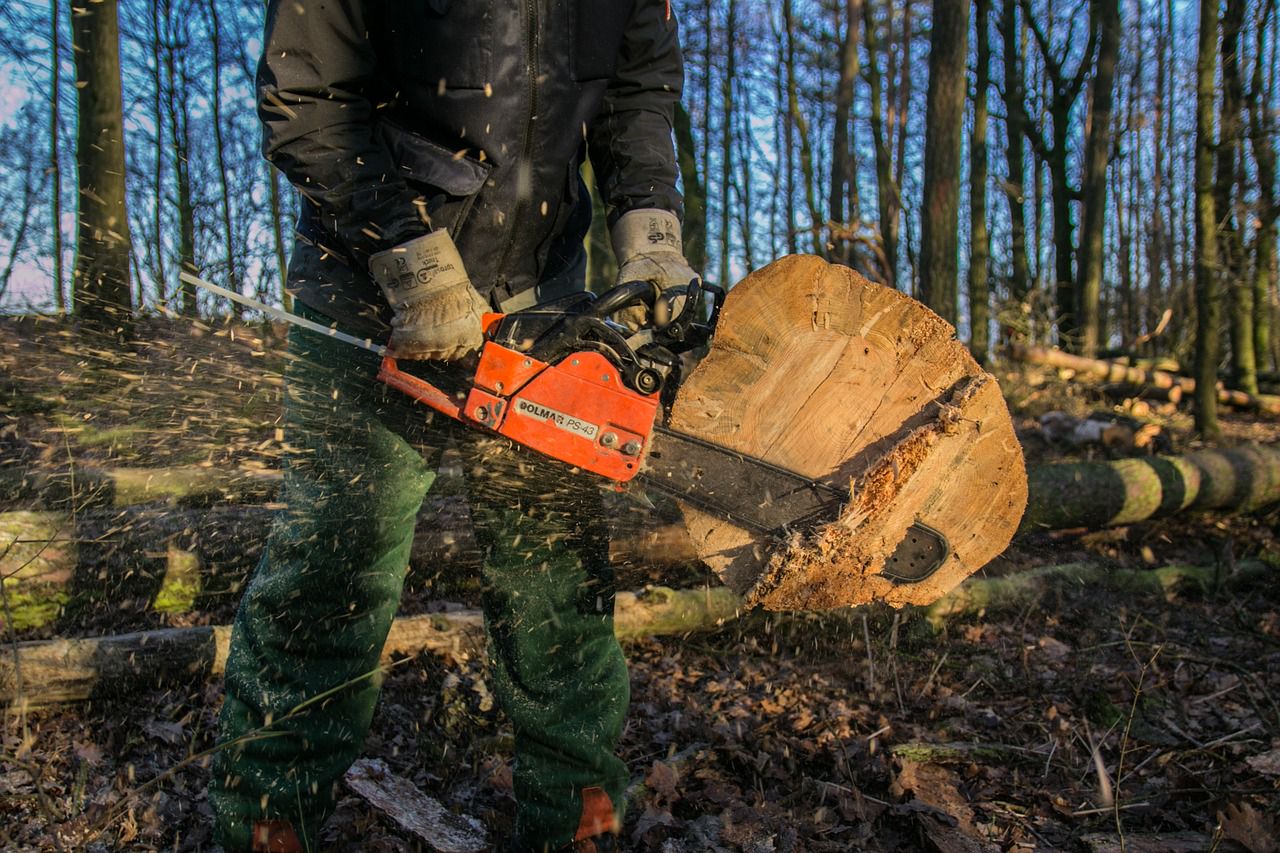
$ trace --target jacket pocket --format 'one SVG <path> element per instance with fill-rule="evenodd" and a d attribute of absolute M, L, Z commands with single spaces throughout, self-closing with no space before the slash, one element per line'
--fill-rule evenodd
<path fill-rule="evenodd" d="M 387 5 L 388 21 L 396 47 L 397 63 L 405 77 L 420 81 L 433 91 L 438 85 L 446 88 L 481 88 L 493 82 L 492 75 L 494 32 L 494 0 L 395 0 Z"/>
<path fill-rule="evenodd" d="M 388 149 L 400 175 L 410 187 L 421 192 L 433 225 L 446 227 L 451 235 L 456 235 L 463 225 L 476 197 L 483 188 L 492 169 L 492 164 L 452 151 L 383 117 L 378 123 L 378 134 Z"/>
<path fill-rule="evenodd" d="M 569 0 L 569 18 L 571 53 L 571 68 L 573 79 L 580 81 L 607 79 L 614 75 L 625 32 L 636 0 Z"/>

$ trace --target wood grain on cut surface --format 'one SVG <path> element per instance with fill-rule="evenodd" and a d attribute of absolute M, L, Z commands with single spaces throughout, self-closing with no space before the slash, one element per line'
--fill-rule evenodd
<path fill-rule="evenodd" d="M 1002 550 L 1016 529 L 1027 498 L 1021 453 L 999 388 L 954 338 L 954 329 L 919 303 L 891 289 L 870 283 L 850 269 L 809 256 L 789 256 L 751 275 L 730 291 L 710 353 L 683 384 L 671 416 L 673 427 L 849 490 L 851 499 L 838 520 L 813 530 L 793 532 L 786 542 L 738 528 L 686 506 L 686 522 L 698 554 L 734 589 L 772 609 L 821 609 L 883 599 L 895 604 L 927 603 L 939 597 Z M 886 560 L 916 521 L 941 531 L 952 545 L 952 556 L 931 578 L 915 584 L 894 584 L 880 574 Z"/>

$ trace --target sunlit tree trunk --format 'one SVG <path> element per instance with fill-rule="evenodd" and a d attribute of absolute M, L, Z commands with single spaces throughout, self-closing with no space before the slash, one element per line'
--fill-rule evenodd
<path fill-rule="evenodd" d="M 1199 433 L 1208 439 L 1219 435 L 1216 386 L 1220 344 L 1219 331 L 1221 312 L 1218 277 L 1218 234 L 1214 192 L 1214 118 L 1218 23 L 1218 0 L 1200 0 L 1196 87 L 1196 114 L 1195 199 L 1196 203 L 1195 236 L 1196 305 L 1197 311 L 1195 358 L 1195 424 Z"/>
<path fill-rule="evenodd" d="M 1019 304 L 1028 298 L 1030 276 L 1027 256 L 1025 206 L 1025 133 L 1024 86 L 1021 45 L 1021 32 L 1017 22 L 1017 0 L 1003 0 L 999 27 L 1003 44 L 1003 59 L 1007 178 L 1005 192 L 1008 202 L 1010 221 L 1010 297 Z"/>
<path fill-rule="evenodd" d="M 130 238 L 126 199 L 125 145 L 123 123 L 119 43 L 118 7 L 115 1 L 70 0 L 76 75 L 78 123 L 76 156 L 78 176 L 78 231 L 73 287 L 76 314 L 90 327 L 103 331 L 127 334 L 131 325 Z"/>
<path fill-rule="evenodd" d="M 869 123 L 874 147 L 877 195 L 877 208 L 883 263 L 884 283 L 895 287 L 897 276 L 899 219 L 900 211 L 899 187 L 894 183 L 891 129 L 886 130 L 884 112 L 884 83 L 880 65 L 882 44 L 875 15 L 875 0 L 866 0 L 864 4 L 864 37 L 868 55 L 867 78 L 870 95 Z M 892 9 L 886 14 L 886 29 L 891 31 Z"/>
<path fill-rule="evenodd" d="M 1256 32 L 1255 55 L 1249 97 L 1249 138 L 1259 186 L 1258 217 L 1253 255 L 1253 303 L 1254 307 L 1253 330 L 1255 355 L 1258 362 L 1265 365 L 1271 351 L 1272 290 L 1276 277 L 1276 227 L 1280 212 L 1280 201 L 1277 197 L 1277 166 L 1275 113 L 1267 108 L 1267 103 L 1274 103 L 1273 92 L 1264 79 L 1264 69 L 1267 65 L 1265 45 L 1267 19 L 1277 14 L 1275 3 L 1269 3 L 1265 17 Z M 1271 86 L 1275 79 L 1272 68 Z"/>
<path fill-rule="evenodd" d="M 847 264 L 849 260 L 849 241 L 843 231 L 847 231 L 852 212 L 852 205 L 847 218 L 845 207 L 846 193 L 855 180 L 853 154 L 849 135 L 855 81 L 859 72 L 858 36 L 861 13 L 861 0 L 844 0 L 845 28 L 841 46 L 838 83 L 836 93 L 829 195 L 829 208 L 833 231 L 831 257 L 833 261 Z"/>
<path fill-rule="evenodd" d="M 693 135 L 692 120 L 682 103 L 676 105 L 674 128 L 679 169 L 682 181 L 684 202 L 683 243 L 686 258 L 695 271 L 704 274 L 706 264 L 706 190 L 697 168 L 697 146 Z"/>
<path fill-rule="evenodd" d="M 1253 328 L 1253 283 L 1246 275 L 1242 227 L 1237 214 L 1243 190 L 1241 171 L 1244 126 L 1242 120 L 1244 101 L 1242 76 L 1240 68 L 1240 36 L 1246 12 L 1247 0 L 1227 0 L 1223 11 L 1220 42 L 1222 94 L 1219 116 L 1219 136 L 1216 154 L 1215 209 L 1220 225 L 1219 255 L 1230 315 L 1229 325 L 1232 357 L 1232 378 L 1237 388 L 1251 394 L 1257 394 L 1257 383 Z"/>
<path fill-rule="evenodd" d="M 221 200 L 221 222 L 223 233 L 227 287 L 238 292 L 243 288 L 242 273 L 237 255 L 232 210 L 232 202 L 221 111 L 222 76 L 221 71 L 221 24 L 217 8 L 219 0 L 209 0 L 207 5 L 212 67 L 212 91 L 210 97 L 215 151 L 218 169 Z M 237 319 L 244 313 L 239 303 L 232 302 L 231 309 Z"/>
<path fill-rule="evenodd" d="M 921 247 L 921 292 L 925 303 L 946 320 L 955 325 L 958 311 L 958 220 L 961 140 L 965 95 L 965 73 L 969 12 L 969 0 L 936 0 L 933 10 L 933 26 L 930 43 L 924 170 Z"/>
<path fill-rule="evenodd" d="M 1121 21 L 1120 0 L 1092 0 L 1092 13 L 1100 38 L 1091 91 L 1082 186 L 1083 216 L 1080 243 L 1078 304 L 1077 309 L 1080 335 L 1079 350 L 1085 357 L 1094 357 L 1098 350 L 1101 334 L 1100 301 L 1104 259 L 1103 254 L 1106 223 L 1107 169 L 1112 147 L 1112 121 L 1115 70 L 1118 58 Z"/>
<path fill-rule="evenodd" d="M 730 280 L 730 255 L 731 241 L 730 220 L 731 199 L 730 190 L 732 178 L 734 105 L 733 100 L 733 87 L 736 70 L 736 30 L 737 0 L 728 0 L 725 35 L 726 59 L 721 90 L 722 103 L 721 188 L 719 281 L 727 284 Z"/>
<path fill-rule="evenodd" d="M 60 29 L 61 9 L 60 0 L 53 0 L 51 7 L 51 23 L 50 38 L 51 60 L 49 141 L 49 161 L 52 180 L 51 211 L 51 223 L 53 274 L 53 293 L 58 314 L 65 314 L 67 306 L 64 285 L 62 227 L 62 184 L 59 140 L 61 67 L 60 62 Z"/>
<path fill-rule="evenodd" d="M 986 220 L 987 211 L 988 143 L 988 94 L 991 52 L 989 32 L 991 0 L 974 0 L 976 58 L 973 121 L 970 149 L 970 257 L 968 284 L 971 328 L 970 349 L 979 364 L 985 364 L 989 345 L 990 300 L 988 263 L 990 243 Z"/>
<path fill-rule="evenodd" d="M 186 47 L 185 38 L 179 39 L 176 33 L 185 31 L 185 22 L 175 22 L 171 0 L 162 0 L 163 18 L 166 30 L 165 61 L 167 84 L 167 106 L 170 129 L 172 134 L 177 211 L 179 227 L 179 268 L 195 276 L 200 274 L 195 259 L 195 216 L 189 157 L 190 152 L 188 91 L 190 87 L 184 57 L 181 52 Z M 180 286 L 182 315 L 193 317 L 198 313 L 196 288 L 184 281 Z"/>

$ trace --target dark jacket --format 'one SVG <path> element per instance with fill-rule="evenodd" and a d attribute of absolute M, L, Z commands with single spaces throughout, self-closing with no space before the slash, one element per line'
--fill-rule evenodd
<path fill-rule="evenodd" d="M 683 78 L 676 20 L 664 0 L 269 0 L 257 92 L 266 155 L 303 195 L 297 247 L 290 268 L 290 286 L 304 302 L 333 317 L 373 329 L 386 319 L 386 304 L 365 272 L 368 256 L 425 232 L 413 202 L 425 200 L 433 224 L 451 229 L 474 285 L 496 303 L 556 276 L 579 261 L 591 207 L 578 171 L 588 148 L 612 222 L 629 209 L 655 207 L 681 213 L 671 125 Z"/>

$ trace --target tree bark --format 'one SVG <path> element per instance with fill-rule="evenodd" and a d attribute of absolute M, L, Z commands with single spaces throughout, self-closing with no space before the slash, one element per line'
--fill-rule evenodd
<path fill-rule="evenodd" d="M 50 54 L 51 59 L 49 139 L 49 161 L 52 180 L 51 209 L 51 225 L 53 276 L 53 289 L 56 309 L 59 314 L 65 314 L 67 306 L 64 288 L 62 225 L 62 182 L 59 137 L 61 110 L 60 88 L 61 82 L 60 48 L 61 44 L 60 21 L 61 6 L 59 0 L 53 0 L 51 5 Z"/>
<path fill-rule="evenodd" d="M 1246 11 L 1246 0 L 1226 0 L 1222 18 L 1220 51 L 1222 70 L 1222 97 L 1220 106 L 1216 155 L 1215 210 L 1219 225 L 1219 255 L 1222 281 L 1227 289 L 1233 379 L 1236 387 L 1250 394 L 1257 394 L 1253 323 L 1253 283 L 1246 274 L 1242 223 L 1237 213 L 1242 204 L 1240 196 L 1244 190 L 1241 170 L 1244 128 L 1242 118 L 1244 103 L 1242 75 L 1240 68 L 1240 38 Z"/>
<path fill-rule="evenodd" d="M 969 262 L 970 351 L 979 365 L 985 365 L 988 357 L 990 312 L 989 271 L 990 238 L 987 227 L 988 131 L 988 95 L 991 54 L 989 33 L 991 0 L 974 0 L 977 46 L 975 77 L 973 124 L 970 147 L 970 254 Z"/>
<path fill-rule="evenodd" d="M 700 274 L 705 274 L 706 258 L 706 188 L 698 172 L 696 156 L 697 148 L 693 133 L 692 120 L 682 103 L 676 105 L 674 130 L 677 146 L 678 163 L 682 181 L 684 202 L 683 241 L 685 256 L 692 268 Z"/>
<path fill-rule="evenodd" d="M 212 89 L 210 96 L 211 116 L 221 199 L 221 222 L 223 233 L 227 288 L 237 292 L 241 291 L 243 284 L 236 244 L 232 210 L 232 196 L 229 182 L 230 170 L 227 165 L 222 122 L 221 100 L 222 78 L 221 41 L 221 24 L 217 8 L 219 0 L 208 0 L 207 7 L 212 69 Z M 243 315 L 243 308 L 238 302 L 231 302 L 232 316 L 238 319 Z"/>
<path fill-rule="evenodd" d="M 839 263 L 850 264 L 849 242 L 846 236 L 850 230 L 851 207 L 847 218 L 845 207 L 846 192 L 855 181 L 853 151 L 850 142 L 850 127 L 855 81 L 859 72 L 858 39 L 862 0 L 844 0 L 845 28 L 841 44 L 839 75 L 836 92 L 830 184 L 828 204 L 832 226 L 831 259 Z"/>
<path fill-rule="evenodd" d="M 117 0 L 70 0 L 76 75 L 78 123 L 76 157 L 78 176 L 78 231 L 73 287 L 75 312 L 89 327 L 102 332 L 127 335 L 131 324 L 130 239 L 125 180 L 125 144 L 123 122 Z"/>
<path fill-rule="evenodd" d="M 1198 389 L 1195 395 L 1195 427 L 1205 438 L 1216 438 L 1220 433 L 1217 418 L 1217 395 L 1213 392 L 1216 383 L 1220 347 L 1219 330 L 1221 312 L 1218 273 L 1218 243 L 1217 214 L 1214 195 L 1214 114 L 1218 24 L 1218 0 L 1201 0 L 1198 41 L 1196 99 L 1197 130 L 1194 180 L 1196 207 L 1195 232 L 1195 288 L 1197 313 L 1195 347 L 1195 374 Z"/>
<path fill-rule="evenodd" d="M 881 248 L 884 256 L 883 282 L 889 286 L 897 286 L 899 218 L 901 205 L 900 191 L 894 180 L 893 159 L 891 144 L 892 128 L 886 133 L 883 102 L 884 94 L 883 77 L 880 68 L 881 41 L 876 22 L 874 0 L 866 0 L 863 5 L 865 41 L 868 54 L 867 79 L 870 92 L 870 112 L 869 119 L 875 155 L 878 217 Z M 886 12 L 886 29 L 891 31 L 892 9 Z"/>
<path fill-rule="evenodd" d="M 935 0 L 930 48 L 924 164 L 921 249 L 921 300 L 949 323 L 956 324 L 958 315 L 958 220 L 961 138 L 964 110 L 969 0 Z"/>
<path fill-rule="evenodd" d="M 1025 211 L 1025 98 L 1019 27 L 1017 23 L 1017 0 L 1003 0 L 1000 22 L 1000 30 L 1003 46 L 1005 123 L 1006 135 L 1006 157 L 1008 178 L 1005 192 L 1009 207 L 1011 264 L 1010 295 L 1016 303 L 1025 303 L 1030 289 L 1030 277 L 1027 257 Z"/>
<path fill-rule="evenodd" d="M 1120 0 L 1092 0 L 1092 10 L 1100 36 L 1099 46 L 1093 78 L 1087 127 L 1084 171 L 1082 183 L 1083 217 L 1080 245 L 1080 282 L 1077 315 L 1079 319 L 1081 354 L 1092 358 L 1099 348 L 1101 335 L 1100 300 L 1102 289 L 1104 237 L 1106 222 L 1107 168 L 1112 146 L 1112 122 L 1114 78 L 1118 59 L 1121 22 Z"/>
<path fill-rule="evenodd" d="M 731 238 L 730 224 L 733 147 L 733 122 L 734 116 L 733 87 L 736 70 L 736 30 L 737 0 L 728 0 L 725 35 L 726 63 L 721 83 L 722 110 L 721 181 L 722 192 L 720 216 L 720 250 L 718 280 L 723 283 L 730 282 L 730 260 Z"/>
<path fill-rule="evenodd" d="M 1273 2 L 1266 7 L 1267 11 L 1256 33 L 1255 58 L 1248 101 L 1250 147 L 1253 154 L 1259 191 L 1258 205 L 1258 221 L 1253 250 L 1253 329 L 1255 358 L 1264 368 L 1271 351 L 1271 321 L 1274 302 L 1272 292 L 1276 278 L 1276 224 L 1280 214 L 1280 200 L 1277 196 L 1276 127 L 1273 111 L 1268 109 L 1268 89 L 1264 81 L 1266 23 L 1277 11 Z"/>

